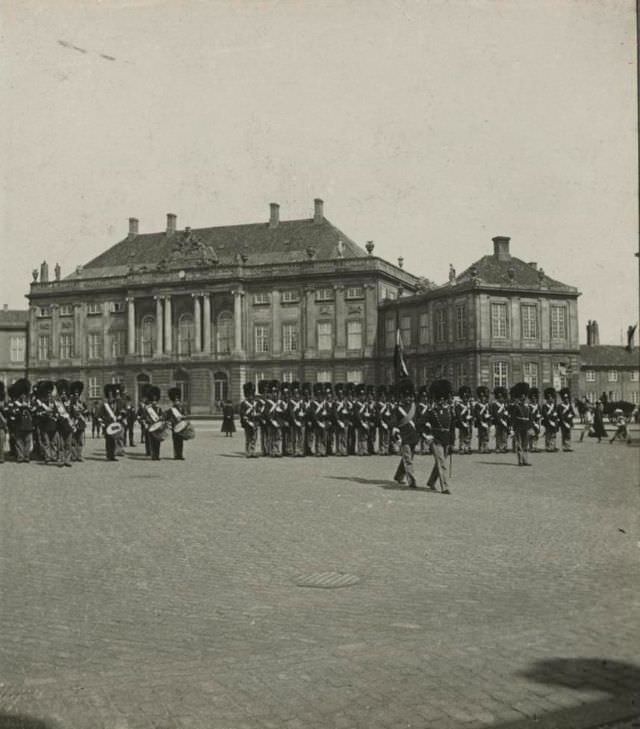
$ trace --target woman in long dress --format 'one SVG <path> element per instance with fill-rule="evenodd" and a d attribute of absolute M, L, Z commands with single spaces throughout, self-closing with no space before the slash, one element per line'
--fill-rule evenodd
<path fill-rule="evenodd" d="M 223 419 L 221 432 L 225 434 L 225 437 L 232 437 L 236 429 L 234 419 L 234 409 L 230 400 L 226 400 L 222 407 L 222 413 Z"/>
<path fill-rule="evenodd" d="M 593 422 L 592 426 L 593 436 L 597 438 L 600 444 L 601 439 L 607 437 L 606 429 L 604 423 L 604 413 L 602 401 L 598 401 L 596 404 L 595 411 L 593 415 Z"/>

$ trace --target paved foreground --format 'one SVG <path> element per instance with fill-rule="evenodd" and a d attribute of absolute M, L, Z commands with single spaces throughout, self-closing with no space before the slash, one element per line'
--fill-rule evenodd
<path fill-rule="evenodd" d="M 241 438 L 223 439 L 212 424 L 201 423 L 196 440 L 187 444 L 187 462 L 145 460 L 139 447 L 119 463 L 105 464 L 98 440 L 88 442 L 88 461 L 71 469 L 7 463 L 0 470 L 0 727 L 31 729 L 325 729 L 421 727 L 561 727 L 581 729 L 631 717 L 638 710 L 633 693 L 640 687 L 638 477 L 639 448 L 585 442 L 573 454 L 534 455 L 534 468 L 516 468 L 514 455 L 456 456 L 451 497 L 398 487 L 390 480 L 396 458 L 245 460 L 241 455 Z M 315 580 L 344 586 L 332 590 L 307 586 Z M 424 484 L 430 458 L 416 459 Z"/>

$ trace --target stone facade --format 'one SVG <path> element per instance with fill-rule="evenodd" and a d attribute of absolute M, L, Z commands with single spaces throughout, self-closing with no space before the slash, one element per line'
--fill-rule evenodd
<path fill-rule="evenodd" d="M 6 305 L 0 312 L 0 380 L 6 385 L 10 384 L 21 377 L 25 376 L 27 364 L 28 322 L 28 312 L 24 310 L 10 310 Z"/>

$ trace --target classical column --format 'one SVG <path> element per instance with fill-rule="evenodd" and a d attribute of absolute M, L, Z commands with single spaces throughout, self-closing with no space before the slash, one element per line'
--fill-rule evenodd
<path fill-rule="evenodd" d="M 128 355 L 135 355 L 136 330 L 135 332 L 135 301 L 134 297 L 127 297 L 128 331 Z"/>
<path fill-rule="evenodd" d="M 233 290 L 234 300 L 234 351 L 238 353 L 242 351 L 242 300 L 243 292 L 239 290 Z"/>
<path fill-rule="evenodd" d="M 203 297 L 203 352 L 208 355 L 211 354 L 211 293 L 205 293 Z"/>
<path fill-rule="evenodd" d="M 156 306 L 156 338 L 154 350 L 154 356 L 158 357 L 162 355 L 163 332 L 163 315 L 162 296 L 155 296 Z"/>
<path fill-rule="evenodd" d="M 172 303 L 171 298 L 168 294 L 165 298 L 164 313 L 164 349 L 165 353 L 170 354 L 172 353 Z"/>
<path fill-rule="evenodd" d="M 202 339 L 201 332 L 202 328 L 201 323 L 200 294 L 193 294 L 194 304 L 194 322 L 195 344 L 195 352 L 199 354 L 202 350 Z"/>

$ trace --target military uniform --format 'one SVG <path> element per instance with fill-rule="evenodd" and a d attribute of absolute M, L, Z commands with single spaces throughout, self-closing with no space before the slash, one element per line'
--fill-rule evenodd
<path fill-rule="evenodd" d="M 375 407 L 375 411 L 378 439 L 378 455 L 389 455 L 391 451 L 391 434 L 393 415 L 391 404 L 387 400 L 387 388 L 383 385 L 378 388 L 378 400 Z"/>
<path fill-rule="evenodd" d="M 495 387 L 494 394 L 495 399 L 491 405 L 490 409 L 492 420 L 495 430 L 495 453 L 508 453 L 508 436 L 510 425 L 507 405 L 505 401 L 507 393 L 505 387 Z"/>
<path fill-rule="evenodd" d="M 259 429 L 258 420 L 257 403 L 255 399 L 255 388 L 252 382 L 248 382 L 243 385 L 243 390 L 244 398 L 240 404 L 240 422 L 245 434 L 245 454 L 247 458 L 257 458 L 258 454 L 256 450 Z"/>
<path fill-rule="evenodd" d="M 57 439 L 58 419 L 54 401 L 52 395 L 55 384 L 51 381 L 46 380 L 36 383 L 35 390 L 35 422 L 39 455 L 46 464 L 57 462 Z"/>
<path fill-rule="evenodd" d="M 6 438 L 8 431 L 8 416 L 7 407 L 5 403 L 5 399 L 6 395 L 4 382 L 0 381 L 0 463 L 4 463 L 5 457 Z"/>
<path fill-rule="evenodd" d="M 571 400 L 571 395 L 568 388 L 562 388 L 560 391 L 561 402 L 558 406 L 558 412 L 562 446 L 562 450 L 566 452 L 571 452 L 571 436 L 575 412 L 573 404 Z"/>
<path fill-rule="evenodd" d="M 171 402 L 171 405 L 166 412 L 167 421 L 171 428 L 173 451 L 173 456 L 174 460 L 184 460 L 184 438 L 178 433 L 175 430 L 176 425 L 182 421 L 186 414 L 185 408 L 180 398 L 181 394 L 180 388 L 174 387 L 168 390 L 168 397 Z"/>
<path fill-rule="evenodd" d="M 336 398 L 332 404 L 331 418 L 335 435 L 335 454 L 339 456 L 348 456 L 348 443 L 349 431 L 351 419 L 350 404 L 345 395 L 344 386 L 341 384 L 335 384 L 335 394 Z"/>
<path fill-rule="evenodd" d="M 394 475 L 394 480 L 399 483 L 407 482 L 410 488 L 416 488 L 417 484 L 415 476 L 413 461 L 415 449 L 419 439 L 415 423 L 416 407 L 413 395 L 413 384 L 409 381 L 404 381 L 399 386 L 401 401 L 395 408 L 395 415 L 394 430 L 398 433 L 401 444 L 400 452 L 401 456 L 398 466 Z"/>
<path fill-rule="evenodd" d="M 459 399 L 455 406 L 455 414 L 456 424 L 459 435 L 459 453 L 464 454 L 471 454 L 472 428 L 473 419 L 472 406 L 470 402 L 471 391 L 468 386 L 461 386 L 458 392 Z"/>
<path fill-rule="evenodd" d="M 297 381 L 291 384 L 292 396 L 288 403 L 289 438 L 290 442 L 291 455 L 295 457 L 303 457 L 305 454 L 305 430 L 304 426 L 305 416 L 305 405 L 301 397 L 300 385 Z"/>
<path fill-rule="evenodd" d="M 474 418 L 477 431 L 478 445 L 478 453 L 490 453 L 489 445 L 491 421 L 492 419 L 490 404 L 488 400 L 489 396 L 489 391 L 487 387 L 483 386 L 479 386 L 476 391 L 476 395 L 478 399 L 474 406 Z"/>
<path fill-rule="evenodd" d="M 529 402 L 531 410 L 531 417 L 532 425 L 529 437 L 529 451 L 534 453 L 539 452 L 538 442 L 541 431 L 542 416 L 539 401 L 539 392 L 538 388 L 532 387 L 529 391 Z"/>
<path fill-rule="evenodd" d="M 366 399 L 366 390 L 364 385 L 360 384 L 356 387 L 356 395 L 357 399 L 354 404 L 353 415 L 354 426 L 356 437 L 356 449 L 357 455 L 362 456 L 368 455 L 368 433 L 370 425 L 370 417 L 369 408 Z"/>
<path fill-rule="evenodd" d="M 56 382 L 56 397 L 54 403 L 57 416 L 57 426 L 56 430 L 57 448 L 57 465 L 60 467 L 71 467 L 73 425 L 71 417 L 67 407 L 68 403 L 69 381 L 62 379 Z"/>
<path fill-rule="evenodd" d="M 435 482 L 439 481 L 442 494 L 451 494 L 447 474 L 446 456 L 453 444 L 455 421 L 455 416 L 449 402 L 451 391 L 451 384 L 446 380 L 437 380 L 430 386 L 430 397 L 433 403 L 428 413 L 428 423 L 431 440 L 431 451 L 434 458 L 434 465 L 426 484 L 430 489 L 435 490 Z"/>
<path fill-rule="evenodd" d="M 511 399 L 510 414 L 514 435 L 514 443 L 519 466 L 531 466 L 528 460 L 529 442 L 530 434 L 533 424 L 531 407 L 527 401 L 527 395 L 529 391 L 529 384 L 521 382 L 513 386 L 510 391 Z"/>
<path fill-rule="evenodd" d="M 541 408 L 542 420 L 545 430 L 545 450 L 548 452 L 555 452 L 558 450 L 556 444 L 559 421 L 556 404 L 556 391 L 552 386 L 544 390 L 545 401 Z"/>
<path fill-rule="evenodd" d="M 33 446 L 33 437 L 35 414 L 35 406 L 29 402 L 30 382 L 25 378 L 21 378 L 8 387 L 8 394 L 12 401 L 8 410 L 8 424 L 15 441 L 16 457 L 17 463 L 29 463 Z"/>
<path fill-rule="evenodd" d="M 103 386 L 105 399 L 98 410 L 98 419 L 102 428 L 105 441 L 105 447 L 106 459 L 109 461 L 117 461 L 116 452 L 116 440 L 114 436 L 108 432 L 108 427 L 116 423 L 119 423 L 118 418 L 116 396 L 116 391 L 113 384 L 107 384 Z"/>
<path fill-rule="evenodd" d="M 79 381 L 75 381 L 70 383 L 70 402 L 68 408 L 71 418 L 73 431 L 71 441 L 71 460 L 78 462 L 84 461 L 82 453 L 83 449 L 88 415 L 88 411 L 86 406 L 80 399 L 83 389 L 83 383 Z"/>

